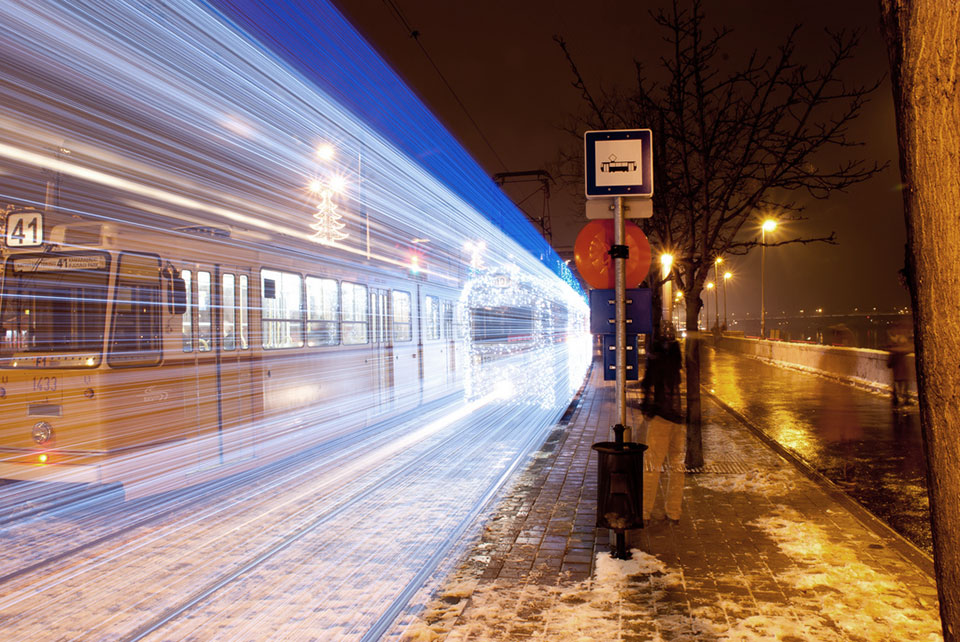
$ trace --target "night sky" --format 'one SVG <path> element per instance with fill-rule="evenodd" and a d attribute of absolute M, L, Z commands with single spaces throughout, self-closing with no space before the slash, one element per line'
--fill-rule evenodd
<path fill-rule="evenodd" d="M 552 37 L 561 33 L 592 89 L 634 86 L 634 59 L 653 71 L 662 49 L 661 34 L 647 14 L 663 2 L 502 1 L 453 3 L 435 0 L 333 0 L 349 19 L 489 174 L 544 168 L 556 160 L 560 146 L 577 144 L 559 126 L 583 106 L 567 64 Z M 902 264 L 905 232 L 897 166 L 893 107 L 889 84 L 885 80 L 852 129 L 851 136 L 866 143 L 856 151 L 867 159 L 891 163 L 882 174 L 826 201 L 812 201 L 805 213 L 809 220 L 790 224 L 784 235 L 824 236 L 835 230 L 838 245 L 793 245 L 767 249 L 767 308 L 770 315 L 822 308 L 826 314 L 908 306 L 908 296 L 896 278 Z M 733 61 L 755 48 L 773 55 L 794 24 L 803 24 L 797 60 L 815 66 L 828 44 L 823 28 L 862 30 L 861 46 L 843 79 L 864 85 L 887 74 L 887 61 L 879 29 L 877 0 L 813 0 L 771 10 L 767 0 L 717 0 L 704 3 L 709 22 L 733 28 L 728 51 Z M 737 316 L 759 314 L 759 250 L 746 257 L 728 257 L 735 276 L 728 284 L 728 309 Z M 551 204 L 555 248 L 571 248 L 577 232 L 586 222 L 578 197 L 555 188 Z M 401 12 L 496 151 L 490 151 L 389 4 Z M 533 184 L 508 189 L 513 198 L 524 197 L 536 188 Z M 539 214 L 540 197 L 529 200 Z"/>

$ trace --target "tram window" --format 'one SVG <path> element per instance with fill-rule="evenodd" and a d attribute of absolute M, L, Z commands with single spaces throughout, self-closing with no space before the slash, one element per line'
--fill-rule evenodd
<path fill-rule="evenodd" d="M 411 307 L 411 297 L 409 293 L 401 291 L 392 291 L 393 316 L 394 338 L 394 342 L 412 341 Z"/>
<path fill-rule="evenodd" d="M 370 305 L 371 333 L 371 341 L 375 344 L 379 344 L 383 342 L 383 333 L 379 299 L 377 292 L 370 292 Z"/>
<path fill-rule="evenodd" d="M 268 349 L 303 347 L 301 307 L 302 303 L 302 277 L 298 274 L 262 269 L 261 274 L 262 291 L 261 296 L 262 304 L 263 348 Z"/>
<path fill-rule="evenodd" d="M 121 256 L 114 293 L 112 334 L 108 361 L 111 365 L 158 364 L 161 358 L 161 299 L 160 262 L 156 255 L 125 254 Z"/>
<path fill-rule="evenodd" d="M 236 294 L 235 290 L 236 278 L 233 274 L 225 273 L 221 275 L 222 342 L 222 350 L 231 351 L 236 349 Z"/>
<path fill-rule="evenodd" d="M 368 344 L 368 316 L 367 312 L 368 302 L 367 290 L 366 286 L 347 282 L 343 282 L 341 286 L 342 300 L 342 335 L 344 345 Z"/>
<path fill-rule="evenodd" d="M 529 308 L 523 308 L 511 306 L 475 308 L 471 311 L 472 317 L 473 343 L 525 343 L 531 341 L 534 335 L 534 312 Z"/>
<path fill-rule="evenodd" d="M 336 280 L 311 277 L 306 277 L 307 305 L 307 345 L 311 347 L 334 345 L 339 343 L 337 322 L 339 313 L 339 288 Z"/>
<path fill-rule="evenodd" d="M 240 275 L 239 280 L 239 343 L 241 349 L 249 349 L 248 333 L 249 323 L 248 279 L 247 275 Z"/>
<path fill-rule="evenodd" d="M 192 279 L 192 273 L 188 270 L 182 270 L 181 274 L 186 286 L 186 309 L 182 316 L 182 343 L 184 352 L 193 352 L 192 333 L 193 318 L 192 299 L 191 301 L 192 293 L 191 285 Z"/>
<path fill-rule="evenodd" d="M 449 340 L 454 340 L 454 315 L 453 311 L 454 307 L 452 302 L 447 301 L 443 303 L 443 315 L 444 337 Z"/>
<path fill-rule="evenodd" d="M 438 299 L 427 295 L 424 299 L 423 326 L 424 339 L 432 340 L 440 338 L 440 308 Z"/>
<path fill-rule="evenodd" d="M 0 355 L 9 355 L 20 352 L 39 353 L 55 351 L 59 354 L 70 352 L 81 352 L 89 354 L 89 359 L 84 359 L 84 365 L 98 365 L 103 346 L 110 258 L 104 253 L 61 253 L 47 256 L 31 255 L 8 259 L 0 297 L 2 328 L 0 332 Z"/>
<path fill-rule="evenodd" d="M 212 299 L 211 276 L 210 272 L 204 271 L 197 271 L 197 289 L 198 293 L 197 308 L 198 351 L 211 351 L 213 347 L 212 324 Z"/>

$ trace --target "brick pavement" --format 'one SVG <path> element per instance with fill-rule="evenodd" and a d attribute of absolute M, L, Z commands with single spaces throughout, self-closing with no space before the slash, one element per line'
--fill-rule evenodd
<path fill-rule="evenodd" d="M 590 447 L 595 441 L 607 441 L 614 413 L 614 386 L 595 369 L 568 426 L 557 428 L 505 496 L 457 568 L 405 636 L 417 640 L 839 640 L 940 640 L 935 582 L 903 553 L 903 542 L 891 533 L 870 529 L 829 492 L 799 472 L 725 411 L 704 398 L 704 442 L 707 464 L 702 472 L 686 475 L 683 516 L 678 525 L 657 519 L 629 537 L 635 559 L 628 563 L 611 561 L 606 529 L 596 529 L 597 460 Z M 637 391 L 628 391 L 629 422 L 639 426 Z"/>

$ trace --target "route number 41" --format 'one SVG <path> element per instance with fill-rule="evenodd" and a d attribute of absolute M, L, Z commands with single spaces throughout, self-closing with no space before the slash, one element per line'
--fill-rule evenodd
<path fill-rule="evenodd" d="M 6 246 L 11 247 L 31 247 L 43 245 L 43 216 L 41 212 L 34 210 L 25 210 L 27 211 L 12 212 L 7 215 L 6 222 Z"/>

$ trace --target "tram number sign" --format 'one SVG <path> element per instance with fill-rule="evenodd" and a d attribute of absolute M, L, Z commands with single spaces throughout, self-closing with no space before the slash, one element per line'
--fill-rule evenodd
<path fill-rule="evenodd" d="M 43 217 L 42 212 L 35 210 L 22 210 L 9 213 L 6 218 L 6 231 L 5 242 L 8 247 L 33 247 L 40 246 L 44 243 Z"/>

